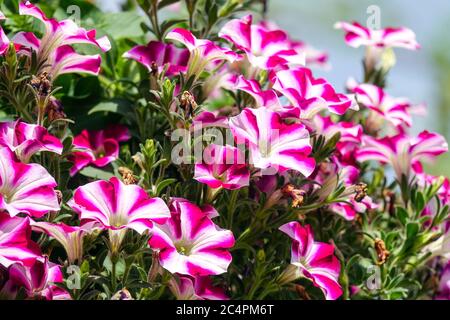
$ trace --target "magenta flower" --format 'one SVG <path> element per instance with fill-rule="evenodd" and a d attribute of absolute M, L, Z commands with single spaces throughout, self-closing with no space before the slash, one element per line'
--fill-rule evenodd
<path fill-rule="evenodd" d="M 317 49 L 306 43 L 302 41 L 291 41 L 291 46 L 296 52 L 305 54 L 305 65 L 309 68 L 314 67 L 318 67 L 326 70 L 330 68 L 328 61 L 328 54 L 325 52 Z"/>
<path fill-rule="evenodd" d="M 440 300 L 450 300 L 450 262 L 447 262 L 447 264 L 441 274 L 440 277 L 438 292 L 437 297 L 436 295 L 435 299 Z"/>
<path fill-rule="evenodd" d="M 63 283 L 63 275 L 59 265 L 49 262 L 47 257 L 43 257 L 35 260 L 31 266 L 24 266 L 20 264 L 14 264 L 9 269 L 9 278 L 6 285 L 10 293 L 9 295 L 13 297 L 18 293 L 20 289 L 24 289 L 28 298 L 33 299 L 58 300 L 66 300 L 71 298 L 68 292 L 61 288 L 55 285 L 55 283 Z"/>
<path fill-rule="evenodd" d="M 130 138 L 127 127 L 119 125 L 115 125 L 103 130 L 91 130 L 93 131 L 83 130 L 79 135 L 74 138 L 73 145 L 77 151 L 73 152 L 70 159 L 74 164 L 70 172 L 72 176 L 85 167 L 89 165 L 93 165 L 99 167 L 103 167 L 117 159 L 119 155 L 119 142 L 125 141 Z"/>
<path fill-rule="evenodd" d="M 95 228 L 105 229 L 109 230 L 111 244 L 114 251 L 119 248 L 127 229 L 132 229 L 141 234 L 144 232 L 153 230 L 154 223 L 165 223 L 169 216 L 169 210 L 163 200 L 159 198 L 149 198 L 145 190 L 136 185 L 126 185 L 114 176 L 108 181 L 101 180 L 89 183 L 76 189 L 72 200 L 68 203 L 74 211 L 78 213 L 84 229 Z"/>
<path fill-rule="evenodd" d="M 330 244 L 314 241 L 313 233 L 309 225 L 303 226 L 298 222 L 290 222 L 280 227 L 279 229 L 293 239 L 291 251 L 291 263 L 295 268 L 290 268 L 285 276 L 292 279 L 302 276 L 307 278 L 312 281 L 314 285 L 322 290 L 327 300 L 334 300 L 338 298 L 342 295 L 342 290 L 338 280 L 340 272 L 340 264 L 338 260 L 334 255 L 334 246 Z"/>
<path fill-rule="evenodd" d="M 169 280 L 168 285 L 169 288 L 176 298 L 178 300 L 226 300 L 230 299 L 224 294 L 223 289 L 212 286 L 211 280 L 207 277 L 197 277 L 193 278 L 186 276 L 174 276 Z"/>
<path fill-rule="evenodd" d="M 357 101 L 370 109 L 369 115 L 366 119 L 366 125 L 373 133 L 383 127 L 384 122 L 386 122 L 397 131 L 403 132 L 402 126 L 406 126 L 410 127 L 412 124 L 412 119 L 409 110 L 411 106 L 410 102 L 404 98 L 394 98 L 385 93 L 383 89 L 371 84 L 362 84 L 355 87 L 353 91 L 356 95 Z"/>
<path fill-rule="evenodd" d="M 368 136 L 363 136 L 363 144 L 356 154 L 357 161 L 362 161 L 375 160 L 384 164 L 391 163 L 398 180 L 401 181 L 402 174 L 410 178 L 411 170 L 420 165 L 422 160 L 431 160 L 439 155 L 448 151 L 448 145 L 444 137 L 436 133 L 431 133 L 427 131 L 423 131 L 416 137 L 410 137 L 404 134 L 378 139 Z"/>
<path fill-rule="evenodd" d="M 305 55 L 298 52 L 291 48 L 290 42 L 285 32 L 281 30 L 269 30 L 261 25 L 252 25 L 252 15 L 248 15 L 240 19 L 233 19 L 225 24 L 219 33 L 219 36 L 230 41 L 238 48 L 244 51 L 251 65 L 256 68 L 266 70 L 284 68 L 295 65 L 305 65 Z"/>
<path fill-rule="evenodd" d="M 73 264 L 77 261 L 80 262 L 82 258 L 83 254 L 83 240 L 85 235 L 88 231 L 81 227 L 75 226 L 69 226 L 63 223 L 35 222 L 32 223 L 32 228 L 34 231 L 43 232 L 56 240 L 62 245 L 66 252 L 68 258 L 69 264 Z"/>
<path fill-rule="evenodd" d="M 351 23 L 345 22 L 338 22 L 334 25 L 336 29 L 342 29 L 346 31 L 345 40 L 348 45 L 356 48 L 362 45 L 364 46 L 381 47 L 399 47 L 412 50 L 416 50 L 421 47 L 416 41 L 416 37 L 413 31 L 407 28 L 388 28 L 376 30 L 367 28 L 356 22 Z"/>
<path fill-rule="evenodd" d="M 19 3 L 19 14 L 24 15 L 31 16 L 43 22 L 45 26 L 45 32 L 42 38 L 38 39 L 32 32 L 18 32 L 12 40 L 15 44 L 20 46 L 19 52 L 27 54 L 31 54 L 30 50 L 36 51 L 38 63 L 41 67 L 38 73 L 46 71 L 54 78 L 61 74 L 76 72 L 82 72 L 97 75 L 100 69 L 101 59 L 100 55 L 81 55 L 75 52 L 71 45 L 80 43 L 91 44 L 99 48 L 105 52 L 109 50 L 111 46 L 107 36 L 96 39 L 96 30 L 86 30 L 77 26 L 72 20 L 68 19 L 58 22 L 57 20 L 47 18 L 43 12 L 35 5 L 28 1 Z"/>
<path fill-rule="evenodd" d="M 188 70 L 187 74 L 188 78 L 194 74 L 198 79 L 200 75 L 211 62 L 220 61 L 227 61 L 232 62 L 236 61 L 239 57 L 236 53 L 229 49 L 220 47 L 210 40 L 204 39 L 198 39 L 188 30 L 180 28 L 176 28 L 167 34 L 166 39 L 173 40 L 180 42 L 189 50 L 190 54 L 189 60 L 187 64 L 188 66 Z"/>
<path fill-rule="evenodd" d="M 0 123 L 0 145 L 7 147 L 23 162 L 27 163 L 33 154 L 42 151 L 47 151 L 61 154 L 63 149 L 62 144 L 58 138 L 48 133 L 47 129 L 38 125 L 28 124 L 19 120 L 15 121 L 5 122 Z"/>
<path fill-rule="evenodd" d="M 233 247 L 234 243 L 234 237 L 231 231 L 220 229 L 205 212 L 195 205 L 187 201 L 172 200 L 170 207 L 171 213 L 171 218 L 162 226 L 155 228 L 149 242 L 151 249 L 159 251 L 159 257 L 161 266 L 172 273 L 178 273 L 195 277 L 198 276 L 217 275 L 226 272 L 232 258 L 227 249 Z"/>
<path fill-rule="evenodd" d="M 17 161 L 13 153 L 7 147 L 0 147 L 0 210 L 6 210 L 11 216 L 15 216 L 20 213 L 24 213 L 37 218 L 41 217 L 50 211 L 59 211 L 60 207 L 55 190 L 56 182 L 50 175 L 45 168 L 38 164 L 25 164 Z"/>
<path fill-rule="evenodd" d="M 31 233 L 30 220 L 29 218 L 11 217 L 5 212 L 0 212 L 0 265 L 7 268 L 14 263 L 19 263 L 29 265 L 33 263 L 36 258 L 40 255 L 39 247 L 35 243 L 31 241 Z"/>
<path fill-rule="evenodd" d="M 185 49 L 180 49 L 172 44 L 167 44 L 157 41 L 151 41 L 146 45 L 139 45 L 124 53 L 123 57 L 135 60 L 145 66 L 150 72 L 156 69 L 160 74 L 167 64 L 167 70 L 166 75 L 171 76 L 186 71 L 189 58 L 189 50 Z"/>
<path fill-rule="evenodd" d="M 207 184 L 211 188 L 237 189 L 249 185 L 250 173 L 245 164 L 245 155 L 238 149 L 231 146 L 223 146 L 212 144 L 206 147 L 203 154 L 203 159 L 202 163 L 196 163 L 194 177 L 199 182 Z"/>
<path fill-rule="evenodd" d="M 217 112 L 203 111 L 193 118 L 192 123 L 192 127 L 191 125 L 192 130 L 198 130 L 209 127 L 217 127 L 228 128 L 228 119 L 226 116 L 222 116 Z"/>
<path fill-rule="evenodd" d="M 350 108 L 355 108 L 355 102 L 352 97 L 344 94 L 337 93 L 331 85 L 324 78 L 314 78 L 310 69 L 306 68 L 298 68 L 290 70 L 284 70 L 277 72 L 273 88 L 285 96 L 293 105 L 301 110 L 301 119 L 309 119 L 323 110 L 327 109 L 331 112 L 341 115 L 345 113 Z"/>
<path fill-rule="evenodd" d="M 307 177 L 313 172 L 315 165 L 315 160 L 309 156 L 312 150 L 309 134 L 305 126 L 299 123 L 287 124 L 283 123 L 281 117 L 276 113 L 265 108 L 254 109 L 246 108 L 237 116 L 230 118 L 230 127 L 237 143 L 244 143 L 249 147 L 250 153 L 250 162 L 257 168 L 275 170 L 279 169 L 283 171 L 289 169 L 295 170 Z"/>
<path fill-rule="evenodd" d="M 4 31 L 0 25 L 0 55 L 4 54 L 8 48 L 9 44 L 9 40 Z M 0 21 L 5 19 L 5 18 L 4 14 L 0 11 Z"/>

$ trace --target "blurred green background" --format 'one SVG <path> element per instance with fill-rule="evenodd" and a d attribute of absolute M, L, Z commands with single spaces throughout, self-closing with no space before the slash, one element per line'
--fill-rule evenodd
<path fill-rule="evenodd" d="M 268 18 L 290 32 L 293 38 L 305 41 L 316 47 L 329 52 L 332 69 L 327 71 L 315 70 L 317 76 L 324 76 L 338 88 L 342 90 L 347 79 L 352 76 L 361 81 L 362 73 L 361 60 L 364 54 L 364 48 L 354 49 L 346 45 L 343 40 L 344 31 L 332 29 L 334 24 L 338 20 L 357 21 L 365 25 L 368 17 L 367 8 L 372 5 L 380 6 L 381 26 L 405 26 L 413 29 L 422 48 L 415 52 L 402 49 L 396 49 L 397 63 L 388 78 L 387 92 L 394 96 L 410 98 L 413 103 L 426 103 L 428 112 L 426 116 L 416 116 L 412 132 L 417 133 L 425 129 L 441 133 L 450 141 L 450 38 L 449 34 L 450 22 L 450 0 L 411 1 L 405 0 L 332 0 L 268 0 Z M 429 173 L 450 176 L 450 154 L 440 157 L 436 163 L 427 167 Z M 120 11 L 120 3 L 127 0 L 96 0 L 100 7 L 106 11 Z M 179 14 L 175 10 L 165 13 L 171 16 Z M 184 13 L 184 5 L 180 6 Z"/>

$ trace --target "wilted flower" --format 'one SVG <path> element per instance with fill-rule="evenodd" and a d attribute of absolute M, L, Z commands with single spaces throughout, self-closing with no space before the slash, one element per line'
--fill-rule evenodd
<path fill-rule="evenodd" d="M 356 103 L 352 97 L 344 94 L 337 93 L 331 85 L 324 78 L 314 78 L 310 69 L 306 68 L 298 68 L 289 70 L 283 70 L 276 73 L 275 81 L 273 88 L 281 93 L 291 102 L 293 106 L 300 109 L 300 117 L 303 119 L 309 119 L 318 113 L 327 109 L 331 112 L 341 115 L 345 113 L 350 108 L 355 108 Z"/>
<path fill-rule="evenodd" d="M 421 160 L 431 160 L 443 153 L 448 151 L 448 145 L 444 137 L 436 133 L 431 133 L 427 131 L 423 131 L 416 137 L 410 137 L 404 134 L 378 139 L 368 136 L 363 136 L 363 144 L 356 154 L 357 161 L 362 161 L 375 160 L 384 164 L 388 163 L 392 165 L 398 180 L 401 181 L 402 175 L 409 177 L 414 167 L 421 167 Z"/>
<path fill-rule="evenodd" d="M 73 152 L 71 157 L 69 158 L 74 164 L 69 173 L 73 176 L 81 169 L 91 164 L 98 167 L 103 167 L 117 159 L 119 155 L 119 142 L 125 141 L 130 138 L 127 127 L 119 125 L 113 125 L 104 130 L 91 130 L 93 131 L 83 130 L 80 135 L 79 135 L 74 138 L 73 145 L 77 151 Z"/>
<path fill-rule="evenodd" d="M 45 168 L 38 164 L 25 164 L 17 161 L 14 154 L 7 147 L 0 147 L 0 210 L 6 210 L 12 217 L 20 213 L 25 213 L 34 217 L 41 217 L 50 211 L 59 211 L 60 207 L 55 190 L 57 184 L 53 177 L 47 172 Z"/>
<path fill-rule="evenodd" d="M 40 254 L 40 251 L 38 245 L 31 241 L 31 233 L 30 220 L 29 218 L 11 217 L 6 212 L 0 212 L 0 265 L 6 267 L 6 268 L 15 263 L 19 263 L 27 265 L 31 265 Z"/>
<path fill-rule="evenodd" d="M 136 185 L 126 185 L 114 176 L 108 181 L 101 180 L 89 183 L 76 189 L 72 200 L 68 203 L 77 214 L 78 212 L 83 228 L 97 228 L 109 230 L 110 239 L 113 250 L 118 250 L 127 229 L 132 229 L 141 234 L 154 229 L 154 223 L 164 223 L 170 217 L 169 210 L 163 200 L 159 198 L 149 198 L 145 190 Z"/>
<path fill-rule="evenodd" d="M 281 117 L 276 113 L 265 108 L 254 109 L 246 108 L 237 116 L 230 118 L 230 127 L 237 143 L 245 143 L 249 146 L 251 164 L 258 168 L 265 169 L 277 169 L 284 170 L 291 169 L 296 170 L 307 177 L 311 174 L 315 166 L 315 160 L 309 156 L 312 150 L 310 143 L 309 134 L 304 125 L 298 123 L 288 124 L 283 123 Z"/>
<path fill-rule="evenodd" d="M 15 121 L 5 122 L 0 123 L 0 145 L 7 147 L 23 162 L 28 162 L 33 154 L 42 151 L 47 151 L 61 154 L 63 149 L 62 144 L 58 138 L 48 133 L 47 129 L 38 125 L 28 124 L 19 120 Z"/>
<path fill-rule="evenodd" d="M 212 286 L 211 280 L 205 276 L 200 276 L 192 278 L 188 276 L 174 276 L 168 281 L 168 286 L 172 293 L 173 293 L 177 300 L 228 300 L 228 297 L 224 293 L 222 289 L 217 287 Z"/>
<path fill-rule="evenodd" d="M 330 244 L 314 241 L 313 233 L 309 225 L 303 226 L 298 222 L 290 222 L 280 227 L 280 230 L 288 235 L 293 241 L 291 251 L 291 264 L 296 268 L 288 268 L 287 273 L 281 277 L 290 280 L 294 280 L 299 277 L 305 277 L 312 281 L 314 285 L 322 290 L 327 300 L 334 300 L 338 298 L 342 295 L 342 290 L 338 280 L 340 272 L 340 264 L 334 253 L 334 246 Z"/>
<path fill-rule="evenodd" d="M 244 51 L 250 63 L 253 67 L 265 70 L 285 68 L 291 65 L 305 65 L 305 55 L 297 52 L 291 48 L 289 39 L 284 31 L 278 30 L 267 30 L 264 26 L 252 24 L 252 16 L 248 15 L 240 19 L 233 19 L 225 24 L 219 33 L 219 36 L 232 42 L 238 48 Z"/>
<path fill-rule="evenodd" d="M 170 205 L 171 217 L 163 226 L 159 226 L 153 230 L 153 234 L 149 241 L 150 247 L 155 250 L 159 250 L 159 257 L 161 266 L 172 273 L 178 273 L 195 277 L 196 276 L 216 275 L 225 273 L 232 259 L 231 255 L 228 251 L 234 244 L 234 237 L 231 231 L 219 229 L 205 212 L 195 205 L 187 201 L 175 199 Z"/>
<path fill-rule="evenodd" d="M 96 30 L 86 30 L 78 26 L 70 19 L 63 20 L 59 22 L 51 18 L 47 18 L 43 12 L 35 5 L 28 1 L 19 3 L 19 14 L 30 16 L 37 18 L 45 24 L 45 32 L 42 38 L 38 39 L 32 32 L 18 32 L 11 41 L 19 46 L 19 53 L 31 55 L 30 49 L 37 53 L 37 63 L 40 68 L 37 73 L 48 72 L 54 80 L 59 74 L 78 72 L 89 73 L 95 75 L 99 73 L 101 61 L 101 55 L 82 55 L 77 53 L 71 45 L 83 43 L 91 44 L 99 48 L 105 52 L 111 48 L 110 43 L 107 37 L 96 39 Z"/>
<path fill-rule="evenodd" d="M 181 49 L 172 44 L 167 44 L 157 41 L 151 41 L 146 45 L 139 45 L 124 53 L 123 57 L 135 60 L 145 66 L 149 72 L 155 72 L 161 73 L 167 65 L 166 75 L 169 76 L 175 75 L 181 72 L 185 72 L 187 68 L 187 64 L 189 59 L 189 50 L 185 49 Z"/>

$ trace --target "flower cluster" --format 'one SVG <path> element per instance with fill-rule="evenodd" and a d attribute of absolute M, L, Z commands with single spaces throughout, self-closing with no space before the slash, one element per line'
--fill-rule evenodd
<path fill-rule="evenodd" d="M 292 37 L 269 20 L 257 22 L 251 14 L 235 19 L 235 13 L 259 1 L 247 0 L 217 5 L 206 13 L 195 1 L 187 1 L 188 20 L 158 22 L 158 10 L 167 4 L 154 1 L 151 8 L 139 1 L 151 24 L 141 28 L 155 36 L 148 42 L 134 43 L 140 37 L 109 34 L 114 30 L 87 30 L 70 19 L 50 19 L 39 7 L 28 1 L 19 2 L 17 15 L 30 17 L 27 32 L 0 28 L 0 110 L 9 116 L 0 123 L 0 298 L 11 299 L 262 299 L 266 298 L 319 299 L 381 298 L 387 299 L 431 297 L 449 299 L 449 226 L 450 180 L 428 174 L 426 164 L 449 150 L 444 136 L 427 130 L 412 136 L 413 116 L 422 109 L 406 98 L 392 97 L 385 85 L 386 73 L 391 66 L 382 55 L 393 54 L 392 48 L 420 49 L 412 30 L 405 28 L 369 29 L 357 23 L 338 22 L 334 27 L 345 30 L 345 42 L 352 47 L 367 46 L 362 81 L 348 80 L 346 91 L 341 92 L 328 79 L 315 76 L 314 66 L 329 71 L 328 54 Z M 376 289 L 366 286 L 368 276 L 360 276 L 367 266 L 384 269 Z M 429 288 L 416 280 L 441 277 L 438 287 Z M 100 50 L 102 54 L 86 55 L 85 44 Z M 35 18 L 45 28 L 33 30 Z M 75 265 L 77 282 L 70 283 Z M 0 21 L 7 19 L 0 11 Z"/>

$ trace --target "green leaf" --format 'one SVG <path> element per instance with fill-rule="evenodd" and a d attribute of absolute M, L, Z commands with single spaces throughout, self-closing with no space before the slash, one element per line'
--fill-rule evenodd
<path fill-rule="evenodd" d="M 409 215 L 406 209 L 402 207 L 397 207 L 396 210 L 397 217 L 403 225 L 406 225 L 407 221 L 408 221 Z"/>
<path fill-rule="evenodd" d="M 114 177 L 115 176 L 111 173 L 97 168 L 91 167 L 87 167 L 80 171 L 80 175 L 81 174 L 87 177 L 104 180 L 108 180 L 112 177 Z"/>
<path fill-rule="evenodd" d="M 159 195 L 164 188 L 165 188 L 171 184 L 177 181 L 177 179 L 172 178 L 170 179 L 166 179 L 160 182 L 157 186 L 156 191 L 156 195 Z"/>
<path fill-rule="evenodd" d="M 129 116 L 129 113 L 133 112 L 132 111 L 132 107 L 131 103 L 127 100 L 123 99 L 114 99 L 110 101 L 105 101 L 101 102 L 95 106 L 90 110 L 89 109 L 88 115 L 90 115 L 97 112 L 110 112 L 119 114 L 123 116 Z"/>
<path fill-rule="evenodd" d="M 416 237 L 419 231 L 420 227 L 418 223 L 414 222 L 408 222 L 406 226 L 406 235 L 408 240 Z"/>
<path fill-rule="evenodd" d="M 117 40 L 121 38 L 134 38 L 144 36 L 144 34 L 141 27 L 141 23 L 144 22 L 144 17 L 139 15 L 135 12 L 120 12 L 116 13 L 109 13 L 101 17 L 100 21 L 96 22 L 97 28 L 101 28 L 102 30 L 110 35 Z"/>

